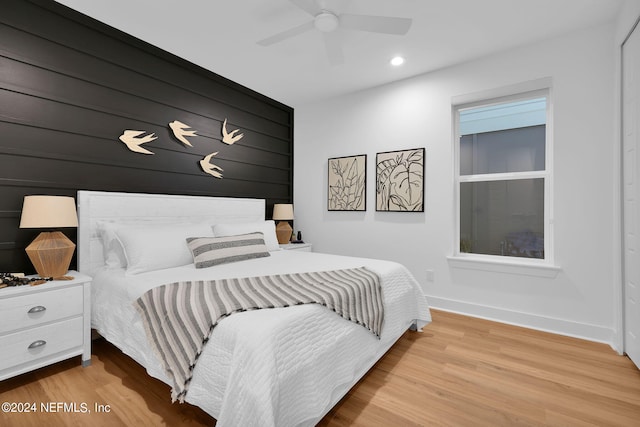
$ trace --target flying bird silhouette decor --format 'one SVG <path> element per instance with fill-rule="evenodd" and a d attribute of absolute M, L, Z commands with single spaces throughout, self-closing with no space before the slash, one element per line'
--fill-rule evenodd
<path fill-rule="evenodd" d="M 150 142 L 158 138 L 152 133 L 143 137 L 139 137 L 147 131 L 129 130 L 125 130 L 119 138 L 131 151 L 144 154 L 154 154 L 154 153 L 140 146 L 143 144 Z"/>
<path fill-rule="evenodd" d="M 206 156 L 199 162 L 201 167 L 205 173 L 209 174 L 217 178 L 222 178 L 222 174 L 220 172 L 224 170 L 220 167 L 210 163 L 211 159 L 219 153 L 217 151 Z"/>
<path fill-rule="evenodd" d="M 131 151 L 143 154 L 154 154 L 154 153 L 140 146 L 157 139 L 154 133 L 142 136 L 147 131 L 131 130 L 125 130 L 119 138 Z M 190 129 L 190 126 L 177 120 L 175 120 L 169 123 L 169 127 L 176 139 L 189 147 L 194 147 L 186 137 L 196 136 L 196 130 Z M 222 168 L 211 163 L 212 158 L 220 152 L 214 152 L 204 157 L 199 163 L 204 172 L 216 178 L 222 178 Z M 237 129 L 227 132 L 227 120 L 225 117 L 222 127 L 222 142 L 228 145 L 232 145 L 236 142 L 243 138 L 244 134 L 236 134 L 241 130 Z"/>
<path fill-rule="evenodd" d="M 176 138 L 187 146 L 192 147 L 192 144 L 184 137 L 197 135 L 195 130 L 187 130 L 190 126 L 176 120 L 168 124 L 173 133 Z"/>
<path fill-rule="evenodd" d="M 228 133 L 226 127 L 227 123 L 227 119 L 225 118 L 222 128 L 222 136 L 223 134 L 222 142 L 231 145 L 239 140 L 243 138 L 244 134 L 235 135 L 239 130 L 240 129 L 236 129 Z"/>

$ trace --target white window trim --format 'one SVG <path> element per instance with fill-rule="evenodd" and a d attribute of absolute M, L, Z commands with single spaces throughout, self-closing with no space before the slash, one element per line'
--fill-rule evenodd
<path fill-rule="evenodd" d="M 555 277 L 561 269 L 555 263 L 553 205 L 553 91 L 551 78 L 544 78 L 523 83 L 471 94 L 457 96 L 452 98 L 454 161 L 455 240 L 453 246 L 453 256 L 447 257 L 452 267 L 498 272 L 521 274 L 545 277 Z M 545 260 L 480 254 L 460 253 L 460 183 L 510 179 L 526 179 L 529 178 L 545 178 L 545 216 L 544 232 Z M 460 157 L 459 110 L 484 105 L 513 101 L 525 98 L 546 96 L 547 116 L 545 142 L 545 171 L 534 171 L 460 176 Z"/>
<path fill-rule="evenodd" d="M 549 278 L 555 278 L 562 268 L 548 263 L 544 260 L 530 259 L 511 257 L 505 257 L 477 254 L 471 254 L 461 253 L 455 256 L 446 257 L 449 263 L 454 268 L 475 270 L 531 276 Z"/>

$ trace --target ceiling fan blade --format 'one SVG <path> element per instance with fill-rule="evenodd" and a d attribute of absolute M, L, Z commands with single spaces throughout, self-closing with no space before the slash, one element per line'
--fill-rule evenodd
<path fill-rule="evenodd" d="M 315 17 L 317 15 L 323 11 L 318 5 L 315 0 L 290 0 L 290 2 L 311 15 Z"/>
<path fill-rule="evenodd" d="M 261 40 L 256 43 L 262 46 L 268 46 L 279 42 L 314 29 L 314 21 L 309 21 L 309 22 L 290 29 L 276 34 Z"/>
<path fill-rule="evenodd" d="M 340 27 L 346 29 L 365 31 L 398 35 L 403 35 L 407 33 L 412 23 L 412 19 L 408 18 L 388 17 L 363 15 L 349 14 L 342 14 L 339 16 L 340 22 Z"/>
<path fill-rule="evenodd" d="M 329 61 L 331 65 L 340 65 L 344 63 L 344 58 L 339 33 L 335 32 L 331 32 L 329 33 L 323 33 L 324 42 L 326 51 Z"/>

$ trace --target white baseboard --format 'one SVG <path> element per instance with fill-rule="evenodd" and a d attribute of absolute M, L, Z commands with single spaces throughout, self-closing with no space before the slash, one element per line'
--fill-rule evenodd
<path fill-rule="evenodd" d="M 615 344 L 617 335 L 614 330 L 605 327 L 542 316 L 483 305 L 426 295 L 427 300 L 431 308 L 484 319 L 542 331 L 608 344 L 621 355 L 621 349 L 616 348 Z"/>

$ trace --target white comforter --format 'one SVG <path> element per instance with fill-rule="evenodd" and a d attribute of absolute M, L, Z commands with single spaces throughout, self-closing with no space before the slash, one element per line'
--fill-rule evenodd
<path fill-rule="evenodd" d="M 240 313 L 227 317 L 215 328 L 196 365 L 193 379 L 185 400 L 200 407 L 217 419 L 217 426 L 287 426 L 315 424 L 388 349 L 416 319 L 419 328 L 430 321 L 428 305 L 418 284 L 404 266 L 393 262 L 296 251 L 277 251 L 269 257 L 199 269 L 191 265 L 129 276 L 121 269 L 105 269 L 96 274 L 92 287 L 92 326 L 108 340 L 145 367 L 150 375 L 170 383 L 156 356 L 147 344 L 142 322 L 132 302 L 152 287 L 181 280 L 215 279 L 349 268 L 365 266 L 378 274 L 382 281 L 384 304 L 384 324 L 380 340 L 364 328 L 346 320 L 322 306 L 313 304 Z"/>

